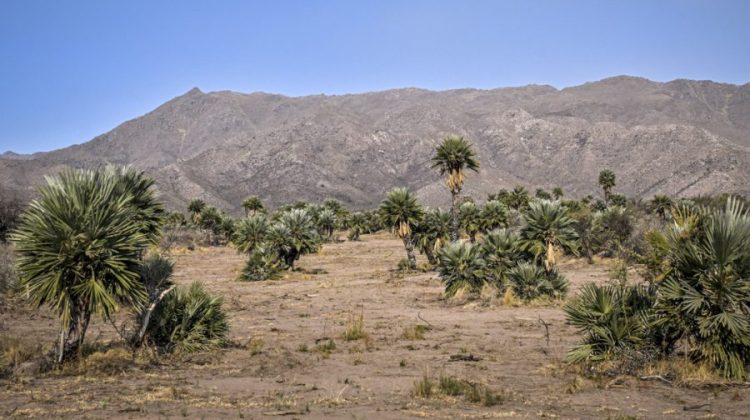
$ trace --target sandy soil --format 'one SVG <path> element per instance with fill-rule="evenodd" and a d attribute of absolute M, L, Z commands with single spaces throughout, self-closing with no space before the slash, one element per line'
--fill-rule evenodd
<path fill-rule="evenodd" d="M 453 418 L 714 418 L 750 418 L 750 393 L 747 388 L 686 389 L 629 377 L 586 380 L 563 362 L 566 350 L 580 339 L 566 321 L 560 306 L 506 307 L 499 301 L 460 303 L 444 301 L 442 284 L 434 273 L 401 274 L 391 271 L 403 256 L 401 242 L 386 234 L 364 236 L 362 241 L 327 244 L 319 254 L 302 257 L 299 270 L 278 281 L 251 283 L 234 281 L 244 260 L 229 248 L 202 249 L 174 254 L 178 284 L 201 279 L 211 291 L 222 295 L 231 318 L 231 339 L 237 346 L 181 359 L 161 358 L 158 363 L 90 359 L 85 375 L 73 369 L 32 377 L 0 380 L 0 417 L 139 418 L 143 417 L 248 418 L 362 418 L 389 419 L 416 417 Z M 6 303 L 1 308 L 0 335 L 52 344 L 57 324 L 54 314 Z M 436 377 L 443 374 L 483 384 L 500 396 L 500 403 L 489 407 L 457 397 L 418 398 L 413 395 L 415 383 L 426 375 Z M 572 281 L 572 292 L 588 281 L 605 281 L 608 272 L 603 264 L 588 265 L 579 261 L 564 261 L 560 269 Z M 112 327 L 99 321 L 90 332 L 90 340 L 100 346 L 117 339 Z M 343 336 L 349 322 L 362 315 L 367 338 L 347 342 Z M 407 333 L 419 325 L 430 326 L 421 340 Z M 479 361 L 451 361 L 451 355 L 473 355 Z M 331 352 L 320 348 L 331 339 L 336 345 Z M 549 325 L 549 337 L 546 333 L 540 319 Z"/>

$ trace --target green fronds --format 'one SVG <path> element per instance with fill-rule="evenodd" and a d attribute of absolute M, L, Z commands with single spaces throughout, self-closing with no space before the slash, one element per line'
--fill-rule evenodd
<path fill-rule="evenodd" d="M 450 190 L 455 193 L 460 192 L 463 184 L 466 169 L 477 171 L 479 167 L 475 152 L 472 149 L 471 145 L 467 140 L 460 136 L 451 135 L 443 139 L 442 143 L 437 147 L 435 156 L 432 159 L 432 167 L 439 169 L 441 175 L 448 175 L 446 182 Z"/>
<path fill-rule="evenodd" d="M 485 277 L 484 273 L 485 263 L 481 255 L 481 248 L 477 245 L 469 243 L 453 243 L 441 249 L 439 256 L 438 272 L 446 287 L 445 293 L 448 297 L 455 295 L 457 291 L 466 288 L 473 292 L 479 291 L 485 282 Z"/>
<path fill-rule="evenodd" d="M 556 299 L 560 299 L 566 295 L 569 287 L 569 283 L 565 277 L 554 270 L 548 272 L 542 268 L 534 264 L 523 262 L 507 271 L 508 284 L 513 288 L 514 295 L 526 301 L 544 297 Z"/>
<path fill-rule="evenodd" d="M 395 188 L 388 192 L 387 196 L 381 204 L 379 210 L 380 215 L 385 225 L 389 228 L 401 238 L 411 235 L 411 233 L 416 224 L 422 219 L 424 213 L 422 208 L 413 194 L 405 188 Z"/>
<path fill-rule="evenodd" d="M 226 336 L 229 327 L 226 315 L 222 308 L 223 299 L 209 294 L 199 282 L 195 282 L 188 286 L 178 287 L 168 293 L 156 308 L 147 330 L 147 341 L 164 351 L 183 353 L 208 350 L 222 346 L 226 343 Z"/>
<path fill-rule="evenodd" d="M 264 242 L 267 238 L 270 226 L 267 217 L 261 213 L 257 213 L 243 219 L 237 223 L 232 239 L 233 243 L 239 252 L 249 254 Z"/>

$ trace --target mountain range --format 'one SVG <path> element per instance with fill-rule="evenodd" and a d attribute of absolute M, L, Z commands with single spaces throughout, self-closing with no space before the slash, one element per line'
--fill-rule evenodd
<path fill-rule="evenodd" d="M 741 86 L 708 81 L 676 80 L 664 83 L 628 76 L 619 76 L 564 89 L 538 85 L 487 90 L 469 89 L 438 91 L 411 88 L 359 94 L 292 97 L 266 93 L 204 92 L 196 88 L 87 142 L 54 151 L 28 155 L 0 154 L 0 188 L 30 199 L 45 175 L 53 174 L 65 167 L 95 167 L 106 163 L 129 164 L 143 169 L 156 179 L 159 194 L 171 209 L 183 209 L 195 197 L 239 215 L 242 198 L 257 194 L 271 207 L 290 201 L 335 198 L 354 208 L 371 208 L 378 204 L 387 190 L 396 186 L 408 186 L 429 206 L 447 205 L 450 198 L 443 181 L 429 163 L 436 147 L 447 134 L 460 134 L 472 142 L 480 162 L 480 172 L 467 175 L 464 193 L 481 200 L 489 193 L 520 184 L 530 189 L 562 187 L 568 196 L 598 195 L 597 177 L 600 169 L 611 168 L 617 175 L 616 191 L 635 198 L 647 198 L 658 193 L 686 196 L 723 192 L 750 193 L 750 83 Z"/>

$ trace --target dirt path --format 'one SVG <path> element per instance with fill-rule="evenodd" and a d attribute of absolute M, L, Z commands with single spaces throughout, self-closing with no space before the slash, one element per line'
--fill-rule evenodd
<path fill-rule="evenodd" d="M 579 340 L 559 307 L 506 307 L 497 302 L 456 305 L 442 300 L 443 286 L 433 272 L 404 276 L 390 271 L 404 254 L 400 242 L 385 234 L 363 236 L 363 241 L 327 244 L 319 254 L 303 257 L 299 264 L 302 270 L 277 281 L 252 283 L 234 281 L 244 260 L 229 248 L 204 249 L 175 255 L 177 283 L 202 280 L 211 291 L 223 295 L 231 320 L 231 339 L 240 346 L 176 361 L 162 360 L 160 365 L 145 364 L 134 367 L 126 360 L 113 369 L 109 361 L 87 375 L 58 372 L 41 377 L 0 381 L 0 416 L 140 417 L 339 418 L 390 418 L 419 417 L 453 418 L 546 417 L 577 418 L 704 418 L 709 417 L 742 418 L 750 412 L 750 397 L 745 390 L 690 390 L 626 378 L 606 384 L 582 379 L 562 363 L 566 350 Z M 497 405 L 487 407 L 458 397 L 414 398 L 415 383 L 426 375 L 436 377 L 442 374 L 484 384 L 501 398 Z M 2 334 L 13 336 L 29 331 L 48 342 L 56 324 L 49 315 L 30 320 L 28 311 L 6 311 Z M 577 289 L 584 282 L 606 280 L 606 268 L 568 261 L 562 268 Z M 367 338 L 350 341 L 343 339 L 347 324 L 361 315 Z M 115 338 L 110 326 L 96 325 L 101 342 Z M 473 355 L 479 361 L 450 361 L 452 355 Z M 414 332 L 417 325 L 430 326 L 421 338 Z M 549 337 L 539 319 L 549 325 Z"/>

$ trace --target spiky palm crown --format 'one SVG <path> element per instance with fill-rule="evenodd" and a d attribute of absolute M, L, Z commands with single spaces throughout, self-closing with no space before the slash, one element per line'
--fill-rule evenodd
<path fill-rule="evenodd" d="M 491 231 L 484 235 L 480 244 L 483 257 L 486 263 L 488 277 L 497 283 L 502 286 L 507 276 L 507 271 L 524 258 L 524 253 L 521 248 L 520 238 L 518 234 L 508 229 L 499 229 Z"/>
<path fill-rule="evenodd" d="M 496 200 L 491 200 L 487 202 L 481 212 L 481 226 L 482 230 L 488 232 L 492 230 L 507 227 L 508 223 L 509 210 L 507 206 Z"/>
<path fill-rule="evenodd" d="M 481 248 L 477 245 L 469 243 L 452 243 L 442 248 L 439 253 L 438 273 L 446 286 L 445 292 L 447 296 L 452 296 L 461 289 L 466 287 L 473 291 L 479 290 L 485 282 L 485 262 L 481 254 Z"/>
<path fill-rule="evenodd" d="M 209 294 L 200 282 L 195 282 L 188 286 L 181 286 L 167 294 L 155 310 L 147 330 L 147 337 L 150 342 L 164 351 L 184 353 L 196 351 L 203 351 L 224 345 L 229 327 L 227 317 L 222 309 L 223 299 Z"/>
<path fill-rule="evenodd" d="M 525 225 L 521 231 L 521 236 L 524 241 L 526 249 L 538 258 L 545 254 L 545 262 L 549 270 L 554 264 L 554 248 L 561 248 L 576 254 L 578 247 L 577 241 L 578 237 L 575 227 L 575 221 L 568 216 L 567 208 L 556 201 L 538 200 L 530 203 L 528 208 L 524 215 Z"/>
<path fill-rule="evenodd" d="M 598 179 L 598 184 L 606 191 L 608 191 L 616 185 L 616 177 L 613 171 L 605 169 L 600 172 Z"/>
<path fill-rule="evenodd" d="M 244 209 L 250 212 L 254 212 L 261 211 L 265 208 L 260 198 L 256 196 L 249 196 L 243 200 L 242 205 Z"/>
<path fill-rule="evenodd" d="M 312 217 L 307 210 L 301 209 L 293 209 L 282 214 L 278 223 L 282 228 L 275 231 L 277 237 L 282 232 L 287 236 L 284 240 L 285 244 L 300 254 L 304 254 L 317 251 L 320 244 L 320 239 Z"/>
<path fill-rule="evenodd" d="M 507 201 L 508 199 L 509 206 L 517 210 L 524 208 L 528 205 L 529 201 L 529 194 L 525 187 L 521 186 L 516 186 L 508 195 Z"/>
<path fill-rule="evenodd" d="M 117 179 L 116 194 L 129 195 L 131 196 L 130 206 L 135 210 L 134 218 L 137 223 L 141 225 L 141 231 L 152 243 L 156 244 L 161 236 L 161 230 L 166 214 L 163 204 L 156 199 L 153 188 L 155 184 L 155 180 L 147 176 L 145 172 L 129 166 L 124 167 L 109 165 L 104 169 L 108 176 Z"/>
<path fill-rule="evenodd" d="M 250 216 L 242 219 L 238 222 L 231 240 L 239 252 L 250 253 L 267 239 L 270 226 L 268 219 L 264 214 L 254 214 Z"/>
<path fill-rule="evenodd" d="M 317 214 L 317 224 L 321 231 L 333 230 L 335 226 L 336 222 L 336 217 L 335 212 L 328 208 L 324 208 Z"/>
<path fill-rule="evenodd" d="M 414 240 L 417 247 L 423 252 L 430 250 L 437 252 L 450 240 L 451 226 L 451 214 L 438 208 L 426 210 L 422 219 L 416 226 L 413 232 Z"/>
<path fill-rule="evenodd" d="M 206 202 L 201 199 L 192 199 L 188 205 L 188 210 L 190 213 L 197 214 L 201 212 L 206 206 Z"/>
<path fill-rule="evenodd" d="M 379 213 L 385 225 L 402 238 L 410 235 L 415 225 L 420 222 L 423 216 L 423 210 L 416 198 L 410 191 L 405 188 L 395 188 L 389 192 L 381 204 L 379 209 Z"/>
<path fill-rule="evenodd" d="M 569 284 L 566 278 L 554 270 L 548 272 L 534 263 L 522 262 L 509 270 L 507 274 L 508 282 L 512 287 L 515 295 L 524 300 L 531 300 L 543 297 L 560 298 L 564 297 L 568 290 Z"/>
<path fill-rule="evenodd" d="M 667 235 L 670 244 L 669 267 L 662 284 L 656 309 L 658 318 L 657 325 L 671 328 L 679 333 L 675 336 L 689 337 L 693 344 L 691 350 L 694 357 L 711 362 L 721 369 L 726 377 L 741 378 L 748 377 L 745 367 L 750 361 L 750 215 L 738 200 L 729 199 L 724 210 L 711 212 L 704 210 L 676 212 L 677 216 Z"/>
<path fill-rule="evenodd" d="M 466 169 L 478 171 L 479 164 L 470 143 L 461 136 L 452 135 L 445 138 L 438 147 L 435 155 L 432 159 L 433 164 L 432 167 L 439 169 L 441 175 L 448 174 L 447 184 L 452 193 L 459 193 L 463 184 Z"/>
<path fill-rule="evenodd" d="M 459 208 L 459 216 L 460 226 L 469 234 L 475 233 L 479 231 L 481 227 L 481 211 L 474 203 L 469 201 L 462 204 Z"/>
<path fill-rule="evenodd" d="M 111 171 L 65 170 L 57 176 L 47 178 L 47 185 L 39 188 L 39 198 L 31 203 L 21 217 L 20 225 L 11 237 L 16 246 L 21 284 L 26 286 L 31 299 L 38 305 L 48 303 L 58 312 L 64 323 L 69 321 L 74 307 L 106 318 L 116 311 L 119 303 L 139 305 L 146 299 L 145 289 L 139 280 L 140 255 L 151 242 L 146 229 L 139 221 L 139 210 L 133 206 L 133 196 L 123 190 L 118 177 Z"/>
<path fill-rule="evenodd" d="M 663 195 L 655 195 L 650 202 L 649 205 L 650 210 L 657 214 L 663 218 L 670 214 L 673 204 L 673 200 L 669 196 Z"/>

